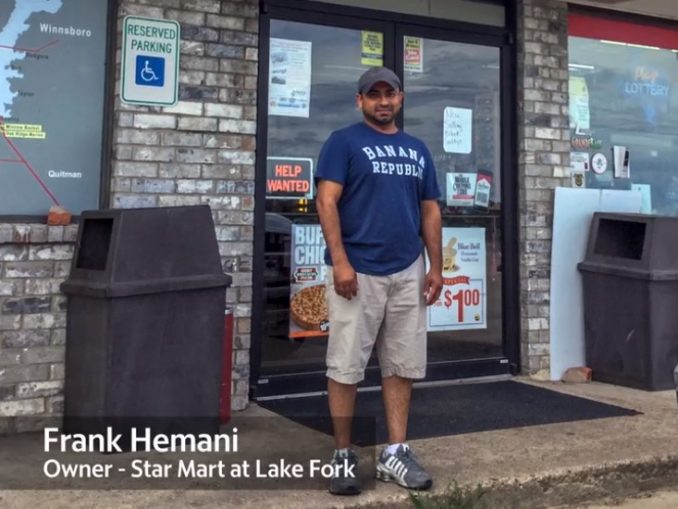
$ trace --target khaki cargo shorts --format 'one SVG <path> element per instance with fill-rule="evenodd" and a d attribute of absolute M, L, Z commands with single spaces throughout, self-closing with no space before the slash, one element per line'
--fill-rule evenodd
<path fill-rule="evenodd" d="M 422 255 L 412 265 L 400 272 L 386 276 L 375 276 L 358 273 L 358 295 L 349 300 L 338 295 L 333 286 L 332 267 L 328 267 L 327 294 L 330 328 L 326 359 L 328 377 L 340 383 L 355 384 L 363 380 L 365 370 L 373 348 L 376 343 L 382 377 L 395 376 L 411 379 L 419 379 L 425 377 L 426 359 L 426 307 L 423 293 L 425 269 Z"/>

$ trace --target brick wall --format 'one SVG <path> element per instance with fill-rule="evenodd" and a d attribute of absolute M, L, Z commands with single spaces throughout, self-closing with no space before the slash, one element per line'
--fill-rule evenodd
<path fill-rule="evenodd" d="M 249 383 L 249 365 L 253 231 L 258 33 L 258 2 L 254 0 L 121 0 L 118 14 L 116 68 L 119 74 L 122 18 L 129 14 L 177 20 L 181 25 L 181 41 L 179 103 L 171 108 L 123 105 L 118 99 L 119 80 L 116 76 L 112 145 L 111 206 L 117 208 L 209 204 L 212 208 L 224 271 L 233 275 L 233 285 L 227 293 L 226 305 L 233 309 L 235 317 L 233 391 L 232 407 L 236 410 L 246 407 Z M 68 276 L 77 226 L 18 225 L 0 225 L 0 417 L 24 415 L 48 416 L 63 412 L 63 391 L 65 339 L 65 298 L 57 287 Z M 13 426 L 10 421 L 1 421 L 5 427 Z"/>
<path fill-rule="evenodd" d="M 179 103 L 173 107 L 129 106 L 116 101 L 111 191 L 112 207 L 165 206 L 209 204 L 212 208 L 224 269 L 233 276 L 233 286 L 227 293 L 227 304 L 234 309 L 235 325 L 233 388 L 233 409 L 246 407 L 249 384 L 249 364 L 254 205 L 254 182 L 258 37 L 258 4 L 257 0 L 235 1 L 205 0 L 121 0 L 118 27 L 118 49 L 116 61 L 120 61 L 122 17 L 129 14 L 177 20 L 181 25 L 181 45 Z"/>
<path fill-rule="evenodd" d="M 519 0 L 518 5 L 518 25 L 517 29 L 518 63 L 519 188 L 521 309 L 521 360 L 524 373 L 535 374 L 549 368 L 550 265 L 554 192 L 555 187 L 569 185 L 569 163 L 570 141 L 568 107 L 567 4 L 558 0 Z"/>
<path fill-rule="evenodd" d="M 0 226 L 0 417 L 34 415 L 50 416 L 63 413 L 63 396 L 65 328 L 65 296 L 60 293 L 59 285 L 68 276 L 77 230 L 76 225 L 51 227 L 44 225 L 14 224 Z M 0 420 L 0 432 L 15 428 L 13 420 Z"/>

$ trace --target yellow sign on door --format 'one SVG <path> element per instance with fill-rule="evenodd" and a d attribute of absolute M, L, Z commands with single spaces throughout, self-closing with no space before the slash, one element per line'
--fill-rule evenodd
<path fill-rule="evenodd" d="M 379 32 L 362 31 L 361 36 L 361 64 L 369 66 L 383 66 L 383 34 Z"/>

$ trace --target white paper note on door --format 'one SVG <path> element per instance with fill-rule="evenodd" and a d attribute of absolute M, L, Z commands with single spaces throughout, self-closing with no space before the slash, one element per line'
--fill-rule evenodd
<path fill-rule="evenodd" d="M 448 107 L 444 108 L 443 139 L 444 151 L 450 153 L 461 153 L 466 154 L 471 153 L 472 147 L 472 109 L 453 107 Z"/>

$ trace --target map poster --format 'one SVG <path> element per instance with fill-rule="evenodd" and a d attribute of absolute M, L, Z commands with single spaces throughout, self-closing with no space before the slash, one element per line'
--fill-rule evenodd
<path fill-rule="evenodd" d="M 440 298 L 432 305 L 428 307 L 428 331 L 476 329 L 483 329 L 487 327 L 486 310 L 487 306 L 486 283 L 486 248 L 484 228 L 443 228 L 442 234 L 443 256 L 443 287 Z"/>
<path fill-rule="evenodd" d="M 0 7 L 0 215 L 45 216 L 52 205 L 61 205 L 73 214 L 98 207 L 102 160 L 104 94 L 106 79 L 106 46 L 109 4 L 108 0 L 2 0 Z"/>
<path fill-rule="evenodd" d="M 308 41 L 300 41 L 284 39 L 271 38 L 270 43 L 268 111 L 269 115 L 300 117 L 308 118 L 310 110 L 311 82 L 311 55 L 312 43 Z"/>
<path fill-rule="evenodd" d="M 327 267 L 324 260 L 325 242 L 320 225 L 302 225 L 294 224 L 292 228 L 291 258 L 290 262 L 291 272 L 289 337 L 293 338 L 327 336 L 329 331 L 328 310 L 325 295 L 325 284 Z"/>

